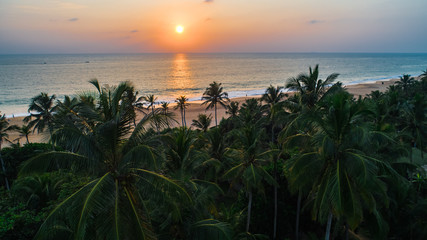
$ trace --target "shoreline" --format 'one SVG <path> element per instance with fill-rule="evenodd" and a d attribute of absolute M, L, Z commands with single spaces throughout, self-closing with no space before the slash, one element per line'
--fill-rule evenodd
<path fill-rule="evenodd" d="M 374 82 L 343 85 L 356 99 L 360 96 L 364 97 L 365 96 L 373 91 L 379 90 L 379 91 L 383 92 L 390 86 L 400 79 L 389 79 L 387 80 L 379 80 Z M 199 114 L 212 114 L 213 119 L 212 120 L 211 126 L 215 125 L 214 114 L 214 109 L 205 110 L 205 106 L 201 106 L 202 100 L 195 100 L 193 101 L 189 101 L 189 105 L 186 111 L 186 117 L 187 127 L 191 127 L 192 120 L 197 118 Z M 29 135 L 30 142 L 47 142 L 49 137 L 46 132 L 40 133 L 35 132 Z M 181 125 L 180 120 L 180 111 L 174 109 L 175 103 L 170 103 L 169 108 L 175 115 L 174 117 L 179 122 L 171 124 L 171 127 L 176 127 Z M 24 116 L 16 116 L 14 117 L 7 117 L 7 119 L 11 125 L 23 126 L 23 122 Z M 253 98 L 257 98 L 261 97 L 261 94 L 252 95 L 235 97 L 230 98 L 230 101 L 236 101 L 240 103 L 244 102 L 247 99 Z M 225 109 L 221 107 L 217 111 L 219 121 L 224 117 L 226 117 Z M 19 133 L 15 131 L 11 131 L 9 134 L 9 139 L 13 141 L 19 138 Z M 22 145 L 25 142 L 25 137 L 21 137 L 20 141 Z M 5 147 L 11 144 L 6 142 L 5 142 Z M 143 116 L 139 113 L 139 117 Z"/>
<path fill-rule="evenodd" d="M 391 82 L 393 83 L 399 80 L 398 76 L 393 76 L 395 77 L 390 78 L 370 79 L 355 81 L 342 85 L 350 91 L 350 89 L 359 89 L 361 85 L 370 88 L 369 85 L 377 85 L 383 83 L 387 86 L 391 85 L 386 82 Z M 268 86 L 263 89 L 257 89 L 238 91 L 240 90 L 228 92 L 230 99 L 236 99 L 250 97 L 250 98 L 255 97 L 261 96 L 265 91 Z M 16 118 L 29 116 L 29 112 L 28 114 L 25 110 L 24 112 L 18 112 L 9 114 L 0 112 L 1 115 L 5 114 L 7 118 Z M 196 97 L 189 97 L 189 103 L 194 103 L 201 102 L 201 96 Z M 166 101 L 160 99 L 158 102 L 167 102 L 172 105 L 176 103 L 174 101 L 164 100 Z M 285 90 L 286 93 L 292 92 L 286 89 Z M 355 90 L 357 95 L 360 90 Z M 414 78 L 418 79 L 416 76 Z M 371 93 L 369 91 L 367 94 Z M 28 103 L 27 107 L 30 104 Z M 382 88 L 378 88 L 378 90 Z"/>

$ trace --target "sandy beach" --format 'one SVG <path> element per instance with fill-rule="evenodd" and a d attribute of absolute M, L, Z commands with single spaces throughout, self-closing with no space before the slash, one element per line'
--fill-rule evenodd
<path fill-rule="evenodd" d="M 356 98 L 360 96 L 364 97 L 372 92 L 378 90 L 382 92 L 386 91 L 387 87 L 395 83 L 399 79 L 392 79 L 388 80 L 377 81 L 372 83 L 364 83 L 344 86 Z M 214 117 L 214 110 L 212 109 L 206 110 L 206 105 L 201 105 L 202 101 L 191 101 L 186 111 L 186 118 L 187 126 L 191 126 L 192 120 L 197 118 L 199 113 L 210 114 Z M 35 133 L 29 135 L 29 142 L 47 142 L 49 138 L 48 133 L 44 132 L 39 134 Z M 175 113 L 175 119 L 178 121 L 172 125 L 174 127 L 179 126 L 181 122 L 180 110 L 174 110 L 175 103 L 170 103 L 170 110 Z M 20 137 L 18 132 L 12 131 L 8 133 L 10 140 L 14 140 L 20 138 L 20 143 L 23 144 L 26 142 L 25 137 Z M 13 118 L 8 118 L 9 123 L 12 125 L 23 126 L 23 117 L 17 117 Z M 236 101 L 241 103 L 250 98 L 258 98 L 261 96 L 252 96 L 233 98 L 229 101 Z M 217 112 L 218 114 L 218 123 L 223 117 L 227 117 L 227 115 L 224 108 L 219 107 Z M 212 126 L 216 123 L 213 117 L 212 122 Z M 4 146 L 10 145 L 6 142 L 4 142 Z"/>

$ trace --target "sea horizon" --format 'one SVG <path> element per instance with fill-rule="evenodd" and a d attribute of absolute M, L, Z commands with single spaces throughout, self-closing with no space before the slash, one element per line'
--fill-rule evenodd
<path fill-rule="evenodd" d="M 396 51 L 328 51 L 294 51 L 296 52 L 288 51 L 235 51 L 237 52 L 228 51 L 220 52 L 222 51 L 202 52 L 187 52 L 183 51 L 179 52 L 175 52 L 92 52 L 94 53 L 86 52 L 42 52 L 36 53 L 38 52 L 30 53 L 32 52 L 22 53 L 17 52 L 13 53 L 0 53 L 0 57 L 2 55 L 128 55 L 151 54 L 266 54 L 326 54 L 427 54 L 427 52 L 412 52 L 408 51 L 404 52 Z"/>
<path fill-rule="evenodd" d="M 87 82 L 91 79 L 97 78 L 101 84 L 116 85 L 123 81 L 129 81 L 133 83 L 140 96 L 150 94 L 157 96 L 159 101 L 173 102 L 175 98 L 181 95 L 186 95 L 190 101 L 200 100 L 203 92 L 210 82 L 216 81 L 223 84 L 224 91 L 228 92 L 230 97 L 253 96 L 262 94 L 269 85 L 278 86 L 284 86 L 287 79 L 294 77 L 301 73 L 308 73 L 308 68 L 319 64 L 320 78 L 325 79 L 329 74 L 336 73 L 340 74 L 337 80 L 346 85 L 350 85 L 398 78 L 404 74 L 409 74 L 415 77 L 425 71 L 427 66 L 427 53 L 365 53 L 351 52 L 347 53 L 337 52 L 297 52 L 293 53 L 265 52 L 240 52 L 238 53 L 98 53 L 90 54 L 86 53 L 10 54 L 0 54 L 0 83 L 3 87 L 0 96 L 0 111 L 7 116 L 25 116 L 32 97 L 36 96 L 41 92 L 46 92 L 50 95 L 55 94 L 58 100 L 62 100 L 65 95 L 71 95 L 96 90 Z"/>

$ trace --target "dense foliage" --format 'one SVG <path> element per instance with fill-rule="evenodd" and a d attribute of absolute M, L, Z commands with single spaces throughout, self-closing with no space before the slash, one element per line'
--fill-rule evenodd
<path fill-rule="evenodd" d="M 427 144 L 427 71 L 416 80 L 407 74 L 384 92 L 375 91 L 364 98 L 355 98 L 338 82 L 334 84 L 339 74 L 330 74 L 325 81 L 319 79 L 318 65 L 307 73 L 290 79 L 283 85 L 296 91 L 292 96 L 285 95 L 282 87 L 269 87 L 261 99 L 249 99 L 242 103 L 232 102 L 226 105 L 227 95 L 219 84 L 214 82 L 206 90 L 204 99 L 209 108 L 215 108 L 215 127 L 209 128 L 213 117 L 201 114 L 191 124 L 198 129 L 186 128 L 185 111 L 188 104 L 185 95 L 177 98 L 182 127 L 170 128 L 172 116 L 166 103 L 156 109 L 156 98 L 152 95 L 138 98 L 138 94 L 128 81 L 116 86 L 101 86 L 95 79 L 91 81 L 97 93 L 67 97 L 53 105 L 55 97 L 44 93 L 35 97 L 30 105 L 33 114 L 27 118 L 30 128 L 22 132 L 23 137 L 32 131 L 49 130 L 50 144 L 28 143 L 1 150 L 2 170 L 1 184 L 6 187 L 6 179 L 11 187 L 1 191 L 0 212 L 0 239 L 275 239 L 427 239 L 427 182 L 425 153 Z M 216 104 L 225 106 L 229 117 L 216 124 Z M 2 141 L 11 129 L 2 117 Z M 144 113 L 142 119 L 137 117 L 136 110 Z"/>

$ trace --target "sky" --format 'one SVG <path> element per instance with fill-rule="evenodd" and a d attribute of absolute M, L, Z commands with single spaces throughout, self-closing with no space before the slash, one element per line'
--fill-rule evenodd
<path fill-rule="evenodd" d="M 120 0 L 0 0 L 0 54 L 73 53 L 140 53 L 163 52 L 382 52 L 427 53 L 427 0 L 288 0 Z M 174 31 L 179 24 L 185 29 L 181 34 Z"/>

